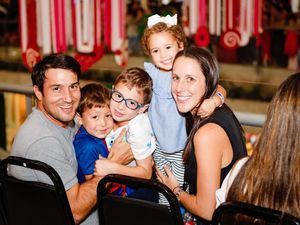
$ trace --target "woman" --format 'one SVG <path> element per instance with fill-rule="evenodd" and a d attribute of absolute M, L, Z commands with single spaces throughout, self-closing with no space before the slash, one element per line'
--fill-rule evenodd
<path fill-rule="evenodd" d="M 226 178 L 220 190 L 217 191 L 217 200 L 219 204 L 225 201 L 240 201 L 265 207 L 285 212 L 300 218 L 300 131 L 300 73 L 296 73 L 288 77 L 280 86 L 269 106 L 266 121 L 261 133 L 260 137 L 251 157 L 240 160 Z"/>
<path fill-rule="evenodd" d="M 183 157 L 186 165 L 185 179 L 189 186 L 189 193 L 183 191 L 179 185 L 178 182 L 167 166 L 165 166 L 167 177 L 157 170 L 158 178 L 172 190 L 186 209 L 193 214 L 206 220 L 210 220 L 216 205 L 215 193 L 222 183 L 223 180 L 237 159 L 246 156 L 246 150 L 241 126 L 230 109 L 224 103 L 222 107 L 217 108 L 211 116 L 204 118 L 197 116 L 196 112 L 204 99 L 212 97 L 216 91 L 219 78 L 219 70 L 217 60 L 211 53 L 204 49 L 195 47 L 189 47 L 177 54 L 173 64 L 172 87 L 172 93 L 179 111 L 187 115 L 188 118 L 187 127 L 189 134 Z"/>

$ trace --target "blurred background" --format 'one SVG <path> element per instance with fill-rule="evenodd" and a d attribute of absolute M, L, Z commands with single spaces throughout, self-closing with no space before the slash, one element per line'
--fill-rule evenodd
<path fill-rule="evenodd" d="M 150 1 L 144 0 L 119 1 L 115 0 L 80 0 L 76 1 L 66 0 L 59 1 L 51 0 L 0 0 L 0 150 L 0 157 L 9 153 L 14 136 L 18 128 L 25 119 L 34 104 L 30 77 L 31 63 L 38 60 L 45 55 L 55 52 L 62 52 L 74 56 L 82 65 L 83 73 L 80 79 L 81 85 L 94 81 L 101 82 L 109 87 L 117 75 L 125 68 L 133 66 L 143 67 L 143 62 L 151 60 L 144 53 L 140 44 L 140 39 L 147 24 L 147 18 L 152 14 L 167 15 L 178 15 L 178 21 L 183 27 L 190 44 L 208 48 L 214 53 L 220 62 L 221 74 L 220 84 L 227 90 L 226 103 L 230 106 L 242 121 L 248 143 L 249 153 L 264 120 L 264 116 L 269 102 L 278 86 L 287 76 L 298 71 L 300 63 L 299 32 L 300 28 L 300 5 L 299 0 L 175 0 Z"/>

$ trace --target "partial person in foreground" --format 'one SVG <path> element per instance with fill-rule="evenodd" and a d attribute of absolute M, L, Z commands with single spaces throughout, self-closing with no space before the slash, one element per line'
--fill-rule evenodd
<path fill-rule="evenodd" d="M 73 57 L 60 54 L 52 54 L 39 61 L 34 67 L 31 76 L 33 86 L 33 90 L 37 101 L 37 105 L 18 131 L 13 143 L 11 155 L 42 161 L 53 167 L 57 172 L 62 180 L 74 219 L 77 224 L 99 225 L 98 214 L 94 209 L 97 201 L 97 196 L 96 191 L 98 183 L 101 177 L 97 176 L 80 185 L 77 179 L 77 162 L 73 145 L 73 139 L 77 129 L 74 123 L 75 114 L 79 103 L 80 97 L 79 77 L 81 73 L 80 64 Z M 10 170 L 12 175 L 22 180 L 37 181 L 45 183 L 51 183 L 48 177 L 41 173 L 26 168 L 22 168 L 15 166 L 11 166 Z M 127 163 L 133 158 L 129 146 L 125 142 L 121 142 L 116 148 L 112 148 L 110 154 L 112 154 L 111 160 L 121 163 Z M 27 206 L 30 207 L 30 201 Z"/>
<path fill-rule="evenodd" d="M 221 188 L 216 192 L 217 202 L 218 205 L 226 201 L 239 201 L 277 210 L 288 213 L 300 219 L 300 136 L 300 73 L 296 73 L 288 77 L 280 86 L 273 98 L 268 108 L 266 120 L 259 138 L 251 156 L 238 161 L 224 181 Z"/>
<path fill-rule="evenodd" d="M 189 134 L 183 157 L 185 164 L 185 181 L 189 186 L 189 193 L 183 190 L 176 178 L 167 165 L 164 168 L 168 176 L 163 175 L 161 171 L 157 168 L 157 174 L 161 182 L 167 185 L 175 194 L 178 198 L 181 204 L 193 215 L 198 224 L 206 220 L 210 221 L 216 205 L 215 192 L 221 185 L 225 177 L 237 160 L 247 155 L 242 128 L 237 119 L 232 112 L 229 107 L 225 104 L 215 110 L 210 116 L 203 118 L 197 115 L 198 110 L 204 100 L 213 96 L 217 90 L 219 78 L 219 68 L 216 58 L 209 51 L 202 48 L 194 47 L 189 47 L 176 54 L 173 66 L 172 81 L 172 93 L 179 111 L 187 116 L 187 130 Z"/>

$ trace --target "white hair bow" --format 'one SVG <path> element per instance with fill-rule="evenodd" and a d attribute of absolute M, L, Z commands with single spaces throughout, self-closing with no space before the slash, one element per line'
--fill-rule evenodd
<path fill-rule="evenodd" d="M 150 28 L 156 24 L 160 22 L 162 22 L 170 26 L 177 25 L 177 14 L 175 14 L 175 15 L 171 17 L 170 15 L 165 16 L 167 17 L 162 17 L 157 14 L 154 15 L 148 18 L 148 20 L 147 24 L 148 28 Z"/>

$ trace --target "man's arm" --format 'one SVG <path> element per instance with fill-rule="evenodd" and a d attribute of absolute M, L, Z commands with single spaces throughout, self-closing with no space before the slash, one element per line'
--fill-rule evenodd
<path fill-rule="evenodd" d="M 78 183 L 73 186 L 66 192 L 71 209 L 74 219 L 76 224 L 79 224 L 92 210 L 96 204 L 97 200 L 97 188 L 98 184 L 101 179 L 102 178 L 98 176 L 94 176 L 93 178 L 81 184 Z"/>

